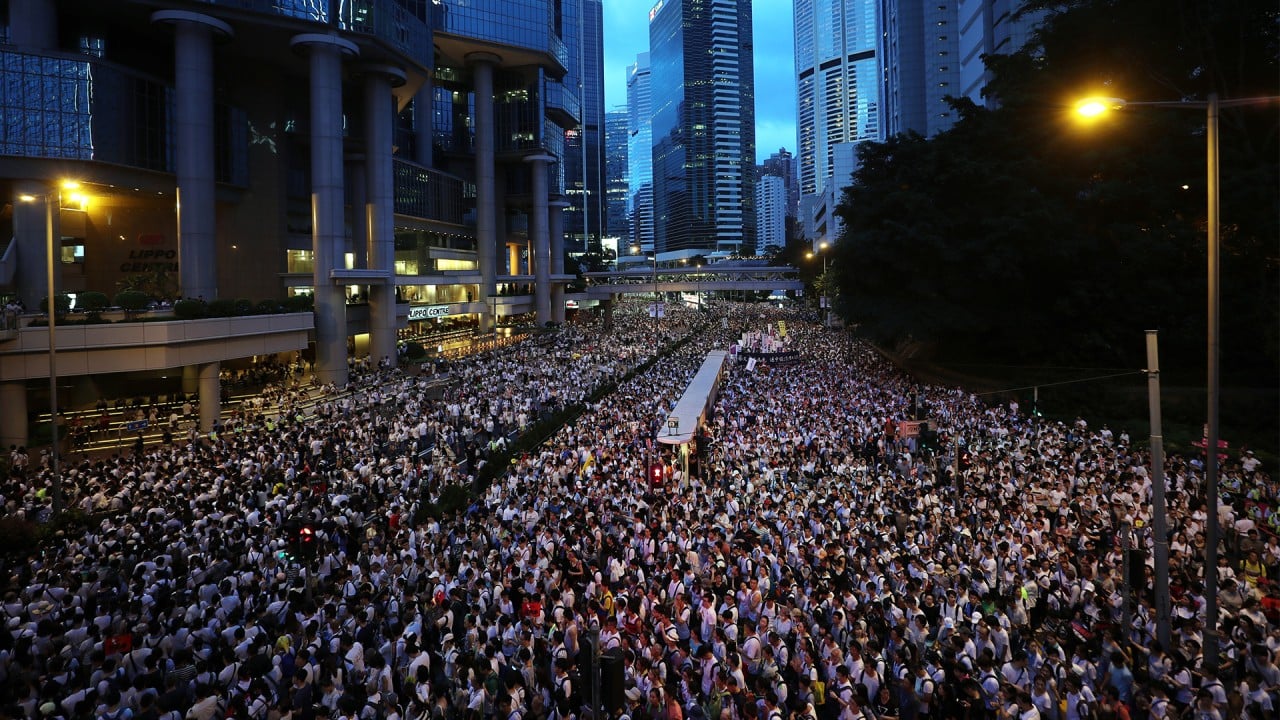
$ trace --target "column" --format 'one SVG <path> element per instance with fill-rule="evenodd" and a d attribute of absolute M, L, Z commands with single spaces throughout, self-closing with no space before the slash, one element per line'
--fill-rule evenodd
<path fill-rule="evenodd" d="M 203 14 L 178 10 L 164 10 L 151 14 L 152 22 L 173 24 L 175 35 L 174 146 L 178 232 L 180 294 L 186 297 L 210 300 L 217 298 L 216 236 L 214 160 L 213 42 L 215 36 L 232 35 L 231 27 L 220 20 Z"/>
<path fill-rule="evenodd" d="M 564 258 L 563 210 L 571 205 L 565 199 L 558 199 L 549 203 L 550 211 L 549 218 L 550 250 L 551 254 L 551 271 L 553 275 L 560 276 L 565 273 Z M 560 281 L 554 281 L 551 288 L 551 310 L 553 322 L 561 324 L 565 322 L 565 284 Z"/>
<path fill-rule="evenodd" d="M 199 408 L 200 428 L 201 432 L 208 432 L 213 429 L 215 423 L 220 417 L 221 388 L 220 383 L 220 362 L 205 363 L 198 366 Z"/>
<path fill-rule="evenodd" d="M 531 165 L 532 183 L 531 212 L 529 230 L 529 236 L 533 245 L 534 265 L 536 318 L 538 326 L 544 326 L 552 321 L 551 308 L 551 264 L 550 241 L 548 223 L 548 164 L 556 160 L 553 156 L 542 154 L 524 158 L 525 162 Z"/>
<path fill-rule="evenodd" d="M 477 301 L 486 304 L 486 309 L 480 316 L 480 332 L 490 332 L 494 323 L 487 297 L 495 293 L 497 254 L 497 236 L 494 127 L 493 88 L 493 69 L 501 59 L 496 55 L 484 52 L 467 54 L 466 59 L 472 68 L 475 103 L 475 171 L 477 211 L 476 230 L 477 253 L 481 279 Z"/>
<path fill-rule="evenodd" d="M 604 309 L 604 328 L 606 332 L 612 332 L 613 328 L 613 313 L 614 301 L 611 294 L 609 297 L 601 301 Z"/>
<path fill-rule="evenodd" d="M 14 44 L 25 50 L 47 50 L 56 49 L 58 45 L 57 14 L 55 0 L 9 0 L 9 10 L 8 17 L 10 36 Z"/>
<path fill-rule="evenodd" d="M 28 442 L 27 393 L 25 381 L 8 381 L 0 383 L 0 452 L 7 453 L 11 445 L 26 446 Z"/>
<path fill-rule="evenodd" d="M 349 169 L 351 182 L 351 206 L 355 218 L 351 224 L 351 235 L 348 250 L 353 254 L 353 268 L 370 268 L 368 254 L 369 234 L 366 163 L 366 155 L 353 154 L 346 157 L 347 168 Z M 345 258 L 336 259 L 337 267 L 345 267 Z"/>
<path fill-rule="evenodd" d="M 508 258 L 507 266 L 509 275 L 517 275 L 521 274 L 520 259 L 520 244 L 511 242 L 506 243 Z"/>
<path fill-rule="evenodd" d="M 433 167 L 433 78 L 429 73 L 414 97 L 413 102 L 413 119 L 415 138 L 415 146 L 414 161 L 425 167 Z"/>
<path fill-rule="evenodd" d="M 181 386 L 183 394 L 190 396 L 196 394 L 199 389 L 199 365 L 188 365 L 182 367 L 182 384 Z"/>
<path fill-rule="evenodd" d="M 49 208 L 51 204 L 55 238 L 59 236 L 58 225 L 60 219 L 59 194 L 56 188 L 37 181 L 26 181 L 17 184 L 15 202 L 13 206 L 13 236 L 17 245 L 16 250 L 17 267 L 15 273 L 18 295 L 28 312 L 39 312 L 40 302 L 47 295 L 48 241 Z M 54 280 L 56 288 L 61 289 L 61 264 L 55 266 Z M 0 240 L 0 246 L 7 244 Z M 33 198 L 24 202 L 25 197 Z"/>
<path fill-rule="evenodd" d="M 362 67 L 364 73 L 365 107 L 366 184 L 368 255 L 368 268 L 385 273 L 383 283 L 371 285 L 369 298 L 370 340 L 369 352 L 372 363 L 395 362 L 397 333 L 394 275 L 394 172 L 392 158 L 394 111 L 395 98 L 391 88 L 405 83 L 405 74 L 398 68 L 386 65 L 366 65 Z"/>
<path fill-rule="evenodd" d="M 311 173 L 315 311 L 316 375 L 319 382 L 345 386 L 348 381 L 346 308 L 344 290 L 333 281 L 331 271 L 337 267 L 345 244 L 345 226 L 342 118 L 342 57 L 357 55 L 357 48 L 353 43 L 333 35 L 309 34 L 296 35 L 291 41 L 293 47 L 306 49 L 310 56 Z"/>

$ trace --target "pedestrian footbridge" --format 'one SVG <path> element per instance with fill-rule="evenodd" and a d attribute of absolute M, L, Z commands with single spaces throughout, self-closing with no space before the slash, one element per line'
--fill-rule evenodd
<path fill-rule="evenodd" d="M 679 267 L 670 268 L 639 265 L 630 269 L 585 273 L 588 297 L 595 299 L 607 299 L 613 295 L 631 293 L 692 293 L 726 291 L 748 291 L 803 290 L 803 284 L 798 278 L 798 270 L 793 267 L 738 266 L 722 267 L 711 265 L 699 268 Z"/>

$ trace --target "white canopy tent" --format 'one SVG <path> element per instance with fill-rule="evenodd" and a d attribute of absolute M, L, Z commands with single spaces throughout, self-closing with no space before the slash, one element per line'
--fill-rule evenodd
<path fill-rule="evenodd" d="M 668 417 L 657 438 L 660 443 L 671 445 L 684 445 L 691 442 L 700 424 L 713 405 L 718 391 L 721 376 L 727 364 L 729 353 L 725 351 L 713 351 L 708 354 L 701 367 Z"/>

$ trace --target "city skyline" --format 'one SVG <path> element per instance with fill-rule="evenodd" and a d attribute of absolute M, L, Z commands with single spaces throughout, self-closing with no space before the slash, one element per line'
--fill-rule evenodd
<path fill-rule="evenodd" d="M 755 51 L 756 125 L 756 152 L 752 163 L 761 163 L 780 148 L 796 150 L 796 115 L 792 3 L 756 0 L 753 4 L 753 39 Z M 646 0 L 604 0 L 604 43 L 605 107 L 611 108 L 626 104 L 627 67 L 635 63 L 637 54 L 648 51 L 648 15 L 657 3 Z"/>

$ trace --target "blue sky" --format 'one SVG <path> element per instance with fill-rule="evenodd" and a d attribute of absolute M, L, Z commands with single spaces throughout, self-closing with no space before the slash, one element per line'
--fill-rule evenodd
<path fill-rule="evenodd" d="M 792 1 L 788 0 L 753 0 L 753 29 L 755 53 L 757 161 L 761 161 L 782 147 L 796 152 L 796 118 Z M 648 13 L 655 3 L 648 0 L 603 0 L 604 19 L 605 106 L 607 111 L 626 106 L 625 70 L 627 66 L 634 63 L 637 53 L 648 51 Z"/>

